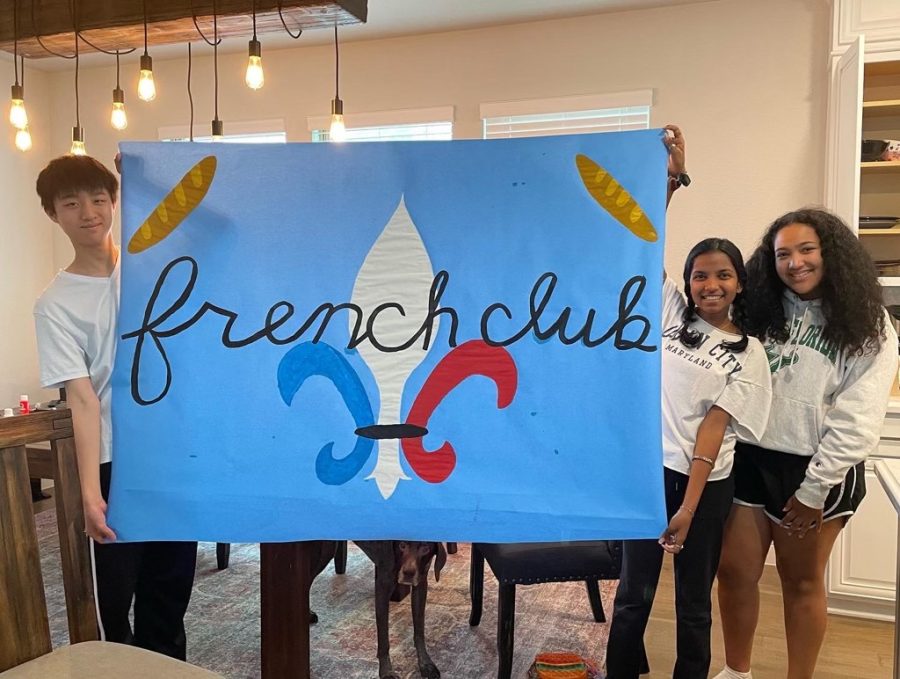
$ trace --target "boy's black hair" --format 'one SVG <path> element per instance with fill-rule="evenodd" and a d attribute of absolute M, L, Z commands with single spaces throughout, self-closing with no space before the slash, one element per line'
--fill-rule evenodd
<path fill-rule="evenodd" d="M 106 190 L 115 204 L 117 200 L 119 182 L 116 176 L 95 158 L 84 155 L 66 155 L 54 159 L 42 170 L 37 179 L 36 188 L 44 211 L 51 216 L 55 213 L 54 202 L 59 197 L 73 192 Z"/>

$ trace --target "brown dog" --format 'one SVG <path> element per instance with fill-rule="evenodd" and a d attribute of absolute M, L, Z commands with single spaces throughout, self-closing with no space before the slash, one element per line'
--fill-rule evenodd
<path fill-rule="evenodd" d="M 443 544 L 439 542 L 375 541 L 356 541 L 357 546 L 375 563 L 375 589 L 377 644 L 377 655 L 379 663 L 379 679 L 401 679 L 393 670 L 390 657 L 389 626 L 389 603 L 392 594 L 398 586 L 412 588 L 411 601 L 415 646 L 420 674 L 427 679 L 439 679 L 440 673 L 427 652 L 424 635 L 424 623 L 428 584 L 428 571 L 433 558 L 434 564 L 435 581 L 439 580 L 440 572 L 446 562 L 447 554 Z"/>

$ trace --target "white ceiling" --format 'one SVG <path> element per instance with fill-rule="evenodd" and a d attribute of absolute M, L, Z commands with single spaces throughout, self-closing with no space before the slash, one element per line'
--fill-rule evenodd
<path fill-rule="evenodd" d="M 407 35 L 477 28 L 497 25 L 594 14 L 716 1 L 712 0 L 368 0 L 368 23 L 340 28 L 340 41 L 368 40 Z M 300 46 L 325 44 L 333 41 L 333 32 L 328 30 L 306 31 L 297 41 L 282 33 L 272 33 L 261 36 L 264 51 Z M 74 68 L 71 60 L 49 58 L 28 61 L 28 66 L 42 70 L 64 70 Z M 182 58 L 186 52 L 183 45 L 151 46 L 150 53 L 156 59 Z M 223 41 L 220 52 L 242 52 L 247 50 L 247 38 L 236 38 Z M 82 52 L 82 65 L 88 67 L 109 64 L 110 57 L 102 54 Z M 135 53 L 121 59 L 124 63 L 137 62 L 139 54 Z"/>

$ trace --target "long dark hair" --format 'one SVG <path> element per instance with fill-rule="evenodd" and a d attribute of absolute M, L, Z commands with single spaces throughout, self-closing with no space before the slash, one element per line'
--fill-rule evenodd
<path fill-rule="evenodd" d="M 750 281 L 746 311 L 747 332 L 762 339 L 767 337 L 785 343 L 790 336 L 783 304 L 783 296 L 786 286 L 777 273 L 775 262 L 774 240 L 780 230 L 792 224 L 802 224 L 812 228 L 820 240 L 823 265 L 823 277 L 820 285 L 822 310 L 826 323 L 821 335 L 842 350 L 860 354 L 875 350 L 886 337 L 882 294 L 873 262 L 849 227 L 837 216 L 823 209 L 807 208 L 787 213 L 774 221 L 769 227 L 747 265 Z"/>
<path fill-rule="evenodd" d="M 690 286 L 694 260 L 700 255 L 716 251 L 724 253 L 730 260 L 736 272 L 742 291 L 737 294 L 732 304 L 731 315 L 732 321 L 741 332 L 741 338 L 734 342 L 721 342 L 723 347 L 732 352 L 742 352 L 747 348 L 748 337 L 744 329 L 745 309 L 744 292 L 748 278 L 742 255 L 738 247 L 729 240 L 722 238 L 707 238 L 694 246 L 686 258 L 683 275 L 687 301 L 687 305 L 682 315 L 682 324 L 679 330 L 678 339 L 685 346 L 692 348 L 698 346 L 702 338 L 701 333 L 688 327 L 697 319 L 695 303 L 690 292 Z"/>

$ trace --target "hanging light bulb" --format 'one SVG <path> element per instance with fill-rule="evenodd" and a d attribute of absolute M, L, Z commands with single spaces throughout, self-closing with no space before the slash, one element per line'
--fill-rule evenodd
<path fill-rule="evenodd" d="M 24 87 L 17 83 L 11 86 L 11 103 L 9 113 L 9 119 L 11 124 L 18 129 L 23 129 L 29 124 L 24 102 Z"/>
<path fill-rule="evenodd" d="M 253 0 L 252 5 L 252 16 L 253 34 L 252 38 L 249 42 L 249 55 L 245 78 L 246 85 L 255 91 L 262 88 L 264 84 L 264 75 L 261 58 L 261 42 L 257 39 L 256 24 L 256 2 Z"/>
<path fill-rule="evenodd" d="M 218 142 L 222 141 L 224 134 L 224 125 L 218 116 L 218 62 L 217 49 L 219 41 L 217 23 L 217 13 L 216 0 L 212 0 L 213 14 L 214 38 L 212 44 L 214 52 L 213 56 L 214 74 L 214 118 L 211 122 L 212 142 Z"/>
<path fill-rule="evenodd" d="M 17 16 L 17 2 L 13 2 L 13 9 L 14 51 L 14 61 L 15 81 L 11 88 L 11 100 L 9 114 L 9 121 L 15 128 L 21 130 L 26 128 L 28 124 L 28 120 L 24 102 L 24 57 L 22 60 L 22 85 L 19 81 L 19 58 L 17 48 L 18 29 Z"/>
<path fill-rule="evenodd" d="M 343 107 L 342 102 L 339 98 L 335 98 L 332 102 L 332 113 L 331 122 L 329 130 L 329 140 L 337 142 L 341 142 L 346 140 L 346 129 L 343 117 Z"/>
<path fill-rule="evenodd" d="M 24 152 L 30 150 L 32 147 L 32 140 L 30 132 L 27 126 L 17 130 L 15 137 L 15 145 L 19 150 Z"/>
<path fill-rule="evenodd" d="M 86 151 L 84 141 L 84 136 L 83 129 L 79 126 L 74 126 L 72 134 L 72 144 L 69 152 L 73 155 L 86 155 Z"/>
<path fill-rule="evenodd" d="M 144 52 L 140 59 L 140 73 L 138 87 L 138 95 L 141 100 L 149 102 L 155 99 L 156 95 L 156 89 L 153 76 L 152 63 L 152 59 L 148 53 L 148 32 L 147 21 L 146 0 L 142 1 L 143 12 Z"/>
<path fill-rule="evenodd" d="M 124 92 L 121 88 L 120 83 L 120 54 L 118 49 L 115 54 L 116 58 L 116 86 L 113 91 L 113 101 L 110 119 L 111 126 L 117 130 L 122 130 L 126 128 L 128 124 L 124 101 Z"/>
<path fill-rule="evenodd" d="M 153 76 L 152 63 L 152 58 L 146 53 L 140 57 L 140 74 L 138 86 L 138 95 L 141 100 L 149 102 L 155 99 L 156 95 L 156 89 Z"/>
<path fill-rule="evenodd" d="M 124 93 L 122 89 L 117 87 L 113 91 L 113 101 L 110 120 L 112 127 L 118 130 L 124 130 L 128 124 L 124 101 Z"/>
<path fill-rule="evenodd" d="M 262 88 L 264 84 L 264 75 L 261 58 L 261 43 L 255 38 L 249 42 L 249 56 L 245 79 L 247 86 L 255 90 Z"/>
<path fill-rule="evenodd" d="M 335 97 L 332 101 L 331 106 L 331 110 L 332 114 L 329 132 L 329 140 L 339 142 L 345 141 L 346 137 L 346 129 L 343 114 L 343 103 L 339 96 L 339 63 L 338 34 L 337 23 L 334 27 L 335 57 Z"/>
<path fill-rule="evenodd" d="M 75 104 L 75 125 L 72 130 L 72 143 L 70 149 L 71 155 L 86 155 L 86 151 L 84 141 L 84 131 L 80 124 L 80 108 L 79 85 L 80 60 L 79 53 L 79 35 L 77 19 L 77 4 L 72 3 L 75 16 L 74 37 L 75 35 L 75 73 L 74 82 Z"/>

